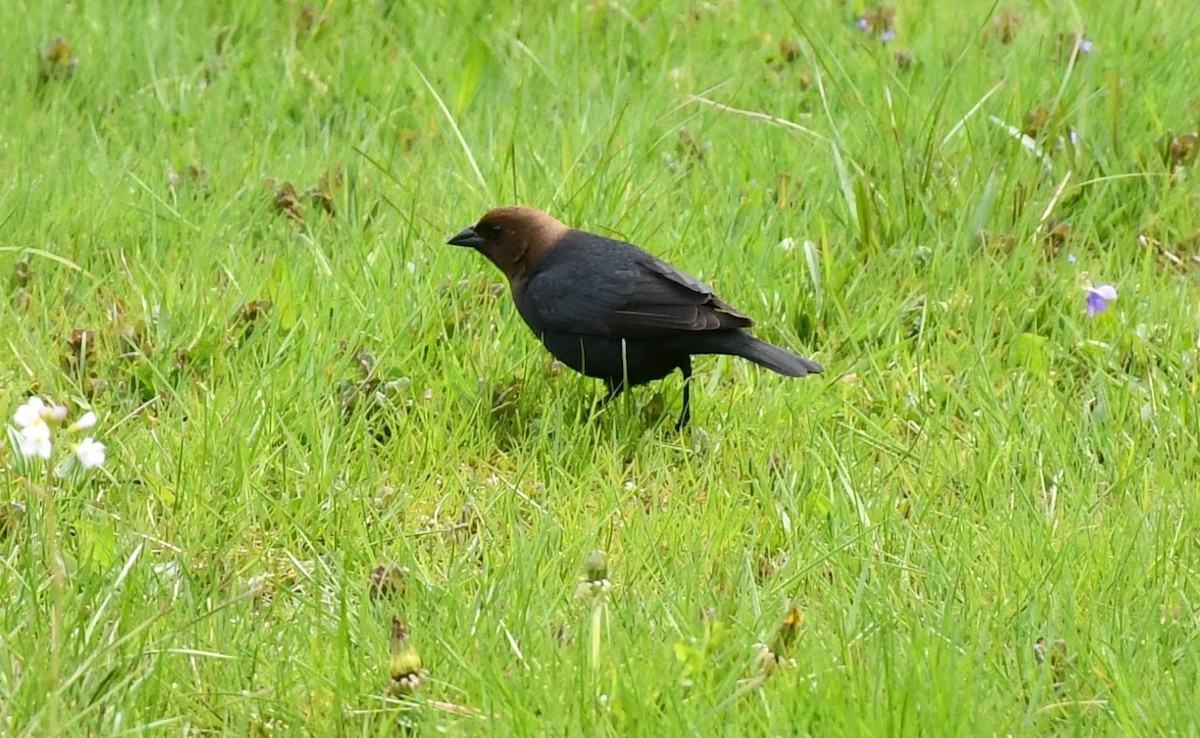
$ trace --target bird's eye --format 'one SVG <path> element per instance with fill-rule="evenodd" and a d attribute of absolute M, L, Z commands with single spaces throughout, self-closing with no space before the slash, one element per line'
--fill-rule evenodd
<path fill-rule="evenodd" d="M 488 233 L 490 237 L 498 238 L 503 235 L 504 231 L 502 227 L 498 225 L 493 225 L 488 228 Z"/>

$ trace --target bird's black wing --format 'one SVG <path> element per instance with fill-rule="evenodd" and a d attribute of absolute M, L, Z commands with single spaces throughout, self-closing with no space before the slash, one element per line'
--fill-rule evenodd
<path fill-rule="evenodd" d="M 706 285 L 633 245 L 576 231 L 569 235 L 544 259 L 526 285 L 518 306 L 526 319 L 544 329 L 588 335 L 606 335 L 627 338 L 657 338 L 689 331 L 708 331 L 752 326 L 752 320 L 716 297 Z"/>

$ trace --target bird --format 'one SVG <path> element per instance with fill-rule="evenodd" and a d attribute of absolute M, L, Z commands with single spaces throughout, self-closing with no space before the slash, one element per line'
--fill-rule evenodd
<path fill-rule="evenodd" d="M 523 205 L 494 208 L 449 239 L 447 244 L 474 249 L 494 264 L 506 276 L 517 310 L 523 320 L 555 358 L 580 374 L 604 380 L 609 390 L 606 401 L 616 397 L 629 387 L 659 380 L 679 369 L 684 379 L 683 408 L 675 428 L 682 430 L 690 420 L 690 384 L 693 354 L 738 355 L 784 376 L 799 377 L 823 372 L 820 364 L 750 335 L 746 330 L 754 321 L 715 295 L 710 287 L 637 246 L 569 227 L 545 212 Z"/>

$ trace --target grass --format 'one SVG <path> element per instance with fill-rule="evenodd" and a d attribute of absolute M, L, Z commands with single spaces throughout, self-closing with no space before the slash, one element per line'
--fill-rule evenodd
<path fill-rule="evenodd" d="M 1 3 L 0 270 L 6 277 L 0 407 L 9 414 L 32 393 L 97 411 L 109 458 L 102 470 L 54 482 L 5 447 L 1 498 L 0 729 L 7 735 L 391 734 L 406 720 L 419 732 L 513 735 L 1144 735 L 1200 733 L 1200 530 L 1197 381 L 1200 251 L 1195 146 L 1200 10 L 1180 3 L 897 3 L 891 44 L 853 25 L 866 8 L 834 2 L 516 3 L 52 3 Z M 535 204 L 573 225 L 635 241 L 702 279 L 759 322 L 757 334 L 822 361 L 826 375 L 796 382 L 723 357 L 698 359 L 692 429 L 672 432 L 682 389 L 677 376 L 598 410 L 598 383 L 554 370 L 483 259 L 442 243 L 494 204 Z M 428 673 L 410 701 L 388 697 L 391 619 L 402 619 Z M 596 599 L 575 597 L 590 550 L 606 552 L 611 592 Z M 1111 282 L 1120 298 L 1092 320 L 1084 314 L 1086 286 Z M 39 51 L 59 33 L 69 44 L 39 80 Z M 756 643 L 773 643 L 786 663 L 764 671 Z M 1095 45 L 1072 56 L 1077 32 Z"/>

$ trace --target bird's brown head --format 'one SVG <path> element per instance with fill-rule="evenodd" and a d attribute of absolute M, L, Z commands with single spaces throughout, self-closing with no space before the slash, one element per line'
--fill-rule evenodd
<path fill-rule="evenodd" d="M 569 231 L 568 227 L 548 214 L 529 207 L 514 206 L 494 209 L 485 214 L 475 225 L 465 228 L 449 240 L 448 244 L 473 248 L 481 253 L 502 270 L 510 282 L 523 282 L 541 260 Z"/>

